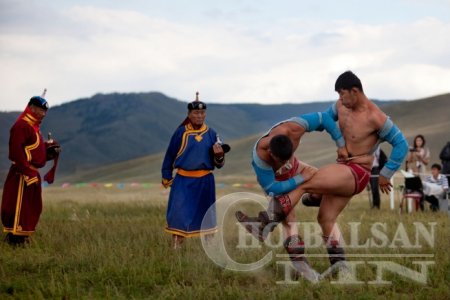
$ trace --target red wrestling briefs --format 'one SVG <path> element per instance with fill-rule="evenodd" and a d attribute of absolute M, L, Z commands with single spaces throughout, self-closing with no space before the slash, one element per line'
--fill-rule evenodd
<path fill-rule="evenodd" d="M 298 160 L 296 157 L 292 157 L 294 158 L 290 161 L 290 168 L 285 165 L 278 170 L 275 174 L 275 179 L 278 181 L 284 181 L 289 179 L 299 174 L 299 167 L 300 165 Z"/>
<path fill-rule="evenodd" d="M 284 165 L 278 170 L 275 173 L 275 181 L 285 181 L 290 179 L 294 177 L 299 174 L 300 164 L 297 158 L 293 157 L 289 162 Z M 280 206 L 274 209 L 274 213 L 275 215 L 280 212 L 280 208 L 283 212 L 284 216 L 288 214 L 292 210 L 292 206 L 290 198 L 287 192 L 286 194 L 283 194 L 275 196 L 274 199 L 276 199 L 273 204 L 274 205 L 278 204 Z M 270 208 L 270 203 L 269 206 Z"/>
<path fill-rule="evenodd" d="M 363 167 L 358 164 L 351 162 L 341 162 L 339 163 L 344 164 L 348 166 L 351 170 L 355 180 L 355 188 L 354 195 L 358 194 L 359 193 L 364 190 L 368 183 L 370 178 L 371 172 L 367 169 Z"/>

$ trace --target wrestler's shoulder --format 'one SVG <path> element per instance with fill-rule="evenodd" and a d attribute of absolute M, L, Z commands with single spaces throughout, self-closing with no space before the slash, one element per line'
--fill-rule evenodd
<path fill-rule="evenodd" d="M 369 115 L 369 119 L 377 126 L 375 127 L 381 127 L 385 122 L 388 117 L 379 107 L 374 104 L 371 111 Z"/>

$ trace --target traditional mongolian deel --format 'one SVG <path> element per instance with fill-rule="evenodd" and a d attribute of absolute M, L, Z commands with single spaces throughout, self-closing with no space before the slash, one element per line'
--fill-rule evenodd
<path fill-rule="evenodd" d="M 43 167 L 47 161 L 46 147 L 39 129 L 39 122 L 33 115 L 28 106 L 14 124 L 10 131 L 9 152 L 9 158 L 12 162 L 11 166 L 4 185 L 3 192 L 1 210 L 1 219 L 4 227 L 4 231 L 19 236 L 29 236 L 34 232 L 42 210 L 41 179 L 38 169 Z"/>
<path fill-rule="evenodd" d="M 213 233 L 217 231 L 216 223 L 215 204 L 215 186 L 214 177 L 212 170 L 216 167 L 221 168 L 223 165 L 223 161 L 217 161 L 211 151 L 213 146 L 218 140 L 216 132 L 211 128 L 204 124 L 196 131 L 192 125 L 189 123 L 180 126 L 175 132 L 172 137 L 163 162 L 162 169 L 162 177 L 164 182 L 172 182 L 167 212 L 167 224 L 166 231 L 169 233 L 186 237 L 190 237 L 202 234 Z M 175 168 L 178 172 L 173 180 L 172 173 Z M 211 206 L 212 213 L 205 214 Z"/>

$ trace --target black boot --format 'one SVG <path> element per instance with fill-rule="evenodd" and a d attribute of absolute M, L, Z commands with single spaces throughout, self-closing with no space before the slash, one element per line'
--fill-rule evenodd
<path fill-rule="evenodd" d="M 330 238 L 326 236 L 323 236 L 324 241 L 329 255 L 329 259 L 331 266 L 323 274 L 322 272 L 321 278 L 336 277 L 339 275 L 340 280 L 349 280 L 354 280 L 350 272 L 349 267 L 346 262 L 344 249 L 340 246 L 338 240 L 330 240 Z"/>
<path fill-rule="evenodd" d="M 343 248 L 339 245 L 339 241 L 338 240 L 330 239 L 329 237 L 325 236 L 324 235 L 324 240 L 329 256 L 329 260 L 331 265 L 333 265 L 341 261 L 345 261 L 345 253 Z"/>
<path fill-rule="evenodd" d="M 270 200 L 269 205 L 267 211 L 260 211 L 257 217 L 252 217 L 247 215 L 241 211 L 237 211 L 235 214 L 236 219 L 243 225 L 245 229 L 261 242 L 264 242 L 270 232 L 272 232 L 279 223 L 286 219 L 287 213 L 291 208 L 292 210 L 290 199 L 288 195 L 281 195 L 275 197 Z"/>
<path fill-rule="evenodd" d="M 247 215 L 241 211 L 236 211 L 235 216 L 239 223 L 251 234 L 261 242 L 264 242 L 270 232 L 274 230 L 278 223 L 272 222 L 269 217 L 266 211 L 260 211 L 257 217 L 251 217 Z"/>
<path fill-rule="evenodd" d="M 6 236 L 4 240 L 9 244 L 13 246 L 23 246 L 27 241 L 28 243 L 28 237 L 24 236 L 17 235 L 13 235 L 13 234 L 9 232 Z"/>
<path fill-rule="evenodd" d="M 303 241 L 299 235 L 295 235 L 288 237 L 284 243 L 284 246 L 292 262 L 294 267 L 299 275 L 308 280 L 312 282 L 317 282 L 320 276 L 309 264 L 305 256 L 305 247 Z"/>
<path fill-rule="evenodd" d="M 314 195 L 309 193 L 305 193 L 301 198 L 302 204 L 308 207 L 320 207 L 321 202 L 322 198 L 322 195 Z M 320 196 L 318 197 L 315 196 Z"/>

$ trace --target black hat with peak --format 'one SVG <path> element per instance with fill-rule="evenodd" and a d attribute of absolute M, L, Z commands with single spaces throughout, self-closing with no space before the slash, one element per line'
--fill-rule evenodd
<path fill-rule="evenodd" d="M 206 104 L 204 102 L 200 101 L 199 100 L 199 92 L 196 92 L 196 99 L 190 103 L 189 102 L 187 107 L 189 111 L 194 110 L 206 110 Z"/>
<path fill-rule="evenodd" d="M 43 96 L 34 96 L 29 100 L 28 105 L 28 106 L 33 105 L 41 108 L 45 110 L 48 110 L 49 106 L 48 103 L 45 98 L 44 99 L 47 90 L 45 89 L 42 95 Z"/>

